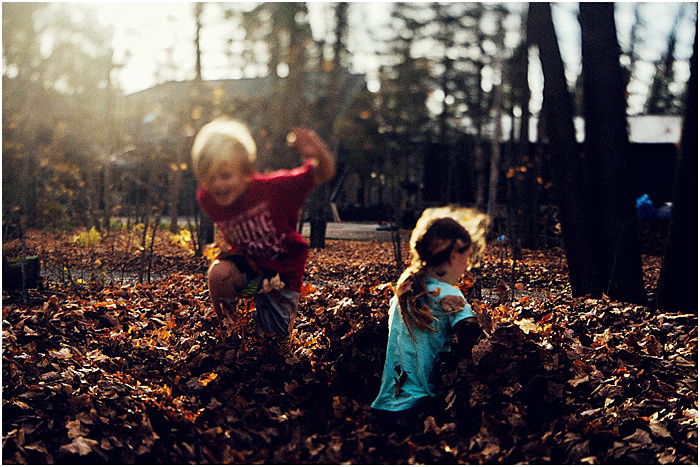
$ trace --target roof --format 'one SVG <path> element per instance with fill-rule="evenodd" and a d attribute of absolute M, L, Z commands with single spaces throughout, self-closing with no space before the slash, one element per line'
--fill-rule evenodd
<path fill-rule="evenodd" d="M 279 81 L 269 75 L 264 77 L 200 81 L 199 85 L 213 91 L 218 88 L 228 97 L 239 97 L 249 99 L 272 96 L 275 84 Z M 141 101 L 153 99 L 162 100 L 177 99 L 189 94 L 196 83 L 193 79 L 185 81 L 172 81 L 160 84 L 152 87 L 126 96 L 127 102 Z M 305 97 L 310 101 L 315 101 L 325 94 L 327 88 L 329 76 L 327 73 L 315 72 L 307 72 L 305 76 L 305 85 L 304 89 Z M 364 82 L 365 78 L 363 74 L 353 74 L 345 71 L 341 73 L 339 88 L 344 90 L 341 99 L 352 99 L 356 92 Z M 343 109 L 348 102 L 341 102 L 340 108 Z"/>
<path fill-rule="evenodd" d="M 680 142 L 683 117 L 679 115 L 637 115 L 627 117 L 628 125 L 628 135 L 630 143 L 666 143 L 675 144 Z M 578 115 L 574 120 L 577 142 L 583 142 L 585 135 L 585 120 Z M 529 142 L 537 142 L 538 117 L 530 117 L 529 122 Z M 510 137 L 511 120 L 510 116 L 504 115 L 502 119 L 502 141 L 508 141 Z M 484 134 L 489 135 L 493 134 L 494 128 L 493 122 L 489 122 L 484 125 Z M 519 123 L 516 119 L 516 139 L 517 139 Z"/>
<path fill-rule="evenodd" d="M 179 132 L 176 128 L 178 124 L 178 117 L 171 110 L 171 104 L 178 103 L 193 95 L 195 89 L 204 87 L 209 95 L 218 94 L 225 100 L 238 100 L 250 103 L 272 96 L 276 85 L 285 81 L 277 80 L 270 76 L 265 77 L 238 79 L 212 80 L 197 82 L 192 80 L 166 82 L 126 96 L 125 101 L 127 110 L 134 117 L 127 120 L 139 135 L 137 139 L 141 142 L 160 143 L 168 142 L 173 143 L 179 139 Z M 364 75 L 345 72 L 341 72 L 339 88 L 343 90 L 339 97 L 338 115 L 343 114 L 365 82 Z M 307 100 L 311 102 L 317 102 L 326 94 L 329 77 L 327 73 L 313 72 L 305 74 L 304 93 Z M 254 122 L 247 122 L 254 127 Z"/>

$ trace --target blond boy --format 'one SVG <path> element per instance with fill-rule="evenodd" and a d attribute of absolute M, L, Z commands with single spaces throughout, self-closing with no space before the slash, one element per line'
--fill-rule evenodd
<path fill-rule="evenodd" d="M 293 327 L 309 245 L 296 230 L 301 208 L 314 186 L 331 180 L 335 173 L 335 158 L 323 142 L 313 131 L 303 128 L 294 128 L 289 144 L 301 155 L 302 165 L 294 169 L 262 174 L 255 172 L 256 146 L 246 126 L 234 120 L 218 119 L 203 127 L 196 136 L 192 149 L 193 169 L 199 185 L 196 196 L 198 203 L 221 232 L 230 249 L 214 260 L 208 271 L 208 286 L 214 310 L 221 319 L 226 315 L 221 303 L 241 295 L 254 297 L 256 307 L 255 319 L 264 335 L 285 339 Z"/>

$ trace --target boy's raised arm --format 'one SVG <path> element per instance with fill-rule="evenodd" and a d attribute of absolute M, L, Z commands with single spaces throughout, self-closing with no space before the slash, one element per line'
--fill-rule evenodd
<path fill-rule="evenodd" d="M 316 185 L 330 181 L 335 175 L 335 157 L 322 140 L 311 130 L 304 128 L 294 128 L 290 142 L 291 146 L 300 154 L 303 160 L 311 159 L 314 166 L 313 178 Z"/>

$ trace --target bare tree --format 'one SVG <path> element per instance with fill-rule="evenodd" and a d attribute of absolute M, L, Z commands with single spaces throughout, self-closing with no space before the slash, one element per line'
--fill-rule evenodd
<path fill-rule="evenodd" d="M 201 47 L 201 40 L 202 18 L 204 3 L 194 3 L 194 9 L 195 31 L 194 43 L 195 53 L 195 74 L 194 85 L 195 97 L 200 97 L 204 92 L 204 87 L 202 86 Z M 198 246 L 197 255 L 201 254 L 204 246 L 214 242 L 214 225 L 210 218 L 199 208 L 200 218 L 198 237 Z M 181 180 L 182 174 L 178 167 L 172 171 L 175 192 L 171 198 L 171 231 L 176 231 L 177 221 L 177 204 L 179 200 L 179 194 L 181 187 Z M 185 137 L 185 148 L 189 148 L 191 144 L 191 138 Z M 187 154 L 186 149 L 179 150 L 180 156 Z"/>
<path fill-rule="evenodd" d="M 663 263 L 657 291 L 657 299 L 660 305 L 687 307 L 697 313 L 698 305 L 697 297 L 698 271 L 698 178 L 698 132 L 697 47 L 697 28 L 690 67 L 690 75 L 686 97 L 686 104 L 680 155 L 677 165 L 673 207 L 670 231 L 664 255 Z"/>
<path fill-rule="evenodd" d="M 629 146 L 626 115 L 625 76 L 619 62 L 620 49 L 616 33 L 613 3 L 580 3 L 580 20 L 582 31 L 582 64 L 584 99 L 584 113 L 586 124 L 586 156 L 589 173 L 592 238 L 597 271 L 605 291 L 609 296 L 637 303 L 646 303 L 646 295 L 643 287 L 640 250 L 633 191 L 629 175 L 632 171 L 628 151 Z"/>
<path fill-rule="evenodd" d="M 340 98 L 340 85 L 343 55 L 347 48 L 346 44 L 348 25 L 348 2 L 338 2 L 335 8 L 335 41 L 333 45 L 333 57 L 330 67 L 328 82 L 325 122 L 321 131 L 332 150 L 337 150 L 337 142 L 334 136 L 334 123 L 338 117 Z M 325 237 L 329 210 L 330 196 L 328 184 L 323 184 L 315 189 L 310 201 L 310 247 L 315 248 L 323 248 L 325 244 Z"/>
<path fill-rule="evenodd" d="M 590 237 L 586 211 L 583 207 L 585 198 L 583 182 L 580 175 L 583 171 L 583 165 L 578 153 L 573 122 L 573 102 L 567 84 L 564 69 L 551 15 L 550 3 L 530 3 L 528 14 L 528 28 L 531 32 L 534 43 L 538 45 L 540 59 L 544 76 L 544 106 L 543 111 L 552 154 L 552 161 L 554 189 L 558 198 L 559 212 L 572 292 L 575 297 L 592 293 L 599 294 L 602 290 L 602 285 L 596 272 L 593 252 L 589 241 Z"/>

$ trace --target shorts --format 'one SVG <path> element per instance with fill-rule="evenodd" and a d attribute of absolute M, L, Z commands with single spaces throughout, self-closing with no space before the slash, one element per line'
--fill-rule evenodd
<path fill-rule="evenodd" d="M 243 277 L 244 286 L 235 290 L 240 297 L 253 297 L 255 305 L 254 318 L 264 334 L 273 334 L 279 337 L 287 337 L 291 331 L 298 310 L 299 292 L 293 290 L 287 285 L 278 290 L 273 289 L 267 292 L 262 292 L 262 286 L 263 280 L 273 278 L 278 273 L 270 270 L 258 271 L 245 257 L 238 255 L 221 257 L 220 260 L 233 262 Z"/>

